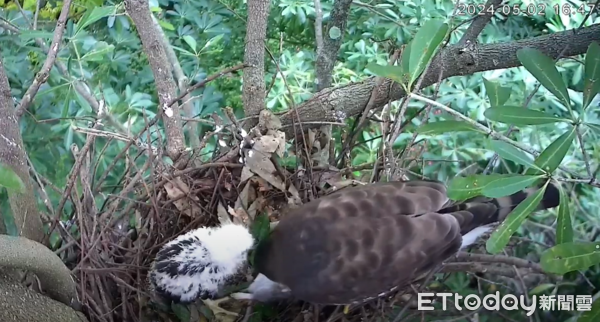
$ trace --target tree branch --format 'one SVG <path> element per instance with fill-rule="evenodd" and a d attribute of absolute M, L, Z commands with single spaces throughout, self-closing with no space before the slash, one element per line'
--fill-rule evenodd
<path fill-rule="evenodd" d="M 60 15 L 57 21 L 53 38 L 47 57 L 40 71 L 38 72 L 31 85 L 23 96 L 22 100 L 15 113 L 18 119 L 22 114 L 23 112 L 29 108 L 41 85 L 45 83 L 49 77 L 50 71 L 56 59 L 60 47 L 60 43 L 63 37 L 67 19 L 70 11 L 71 0 L 65 0 L 61 9 Z"/>
<path fill-rule="evenodd" d="M 565 51 L 564 56 L 572 56 L 585 53 L 591 41 L 600 41 L 600 24 L 596 24 L 589 27 L 576 30 L 570 30 L 513 42 L 474 46 L 474 50 L 463 52 L 463 46 L 457 45 L 447 46 L 433 61 L 423 80 L 422 87 L 431 85 L 438 81 L 441 69 L 443 79 L 455 76 L 469 75 L 479 72 L 516 67 L 521 65 L 516 55 L 517 50 L 526 47 L 535 48 L 552 58 L 557 57 L 564 48 L 564 43 L 570 40 L 571 46 Z M 375 85 L 375 77 L 371 77 L 363 81 L 321 91 L 312 98 L 297 107 L 297 116 L 295 111 L 291 110 L 278 115 L 283 125 L 292 124 L 292 119 L 299 117 L 301 122 L 327 121 L 338 122 L 355 115 L 359 114 L 367 103 Z M 407 95 L 401 87 L 387 78 L 379 87 L 380 94 L 374 104 L 374 110 L 380 109 L 390 100 L 397 100 Z M 291 129 L 286 127 L 286 136 L 293 136 Z M 318 126 L 306 125 L 313 128 Z"/>
<path fill-rule="evenodd" d="M 0 128 L 2 131 L 0 134 L 0 162 L 9 167 L 20 177 L 25 186 L 25 190 L 21 193 L 8 190 L 9 202 L 17 228 L 18 234 L 30 239 L 40 242 L 44 235 L 42 221 L 37 206 L 34 189 L 27 164 L 27 159 L 20 131 L 18 120 L 16 116 L 9 84 L 8 79 L 5 73 L 2 56 L 0 56 Z"/>
<path fill-rule="evenodd" d="M 135 24 L 144 50 L 148 58 L 155 80 L 158 94 L 159 106 L 157 113 L 161 116 L 165 124 L 167 139 L 166 151 L 170 158 L 174 161 L 178 160 L 185 147 L 185 143 L 179 105 L 176 103 L 171 106 L 168 105 L 176 95 L 176 86 L 172 74 L 172 70 L 167 58 L 167 55 L 161 41 L 160 36 L 155 27 L 147 0 L 125 0 L 126 11 Z"/>
<path fill-rule="evenodd" d="M 244 70 L 243 79 L 242 100 L 246 117 L 258 115 L 265 107 L 265 91 L 266 87 L 264 77 L 264 71 L 265 43 L 267 26 L 270 4 L 270 0 L 248 0 L 248 14 L 245 43 L 244 63 L 251 66 Z M 255 118 L 249 118 L 244 127 L 248 129 L 256 125 L 259 119 Z"/>
<path fill-rule="evenodd" d="M 458 44 L 463 46 L 467 44 L 467 42 L 474 42 L 478 36 L 485 27 L 491 20 L 493 16 L 492 14 L 488 13 L 488 8 L 493 5 L 493 8 L 497 8 L 504 0 L 489 0 L 484 4 L 484 8 L 480 11 L 484 14 L 478 14 L 473 20 L 458 43 Z"/>
<path fill-rule="evenodd" d="M 340 47 L 344 38 L 343 36 L 346 30 L 347 20 L 352 2 L 352 0 L 335 0 L 330 17 L 330 21 L 325 29 L 325 36 L 321 35 L 322 39 L 317 39 L 317 46 L 321 40 L 323 47 L 317 51 L 316 68 L 317 86 L 317 90 L 320 91 L 331 86 L 332 78 L 332 73 Z M 334 28 L 338 28 L 340 33 L 340 37 L 334 38 L 330 38 L 330 30 Z M 322 18 L 322 12 L 316 12 L 318 18 L 320 13 Z M 319 21 L 315 21 L 316 25 Z M 320 26 L 316 26 L 316 28 L 320 28 Z"/>

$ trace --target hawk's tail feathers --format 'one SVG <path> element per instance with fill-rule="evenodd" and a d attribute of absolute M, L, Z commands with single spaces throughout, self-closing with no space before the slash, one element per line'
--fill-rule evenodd
<path fill-rule="evenodd" d="M 491 228 L 489 225 L 497 222 L 502 222 L 520 203 L 540 189 L 539 187 L 531 187 L 515 193 L 511 195 L 499 198 L 476 197 L 460 203 L 449 206 L 439 212 L 449 214 L 455 217 L 458 221 L 460 225 L 462 234 L 464 239 L 475 238 L 486 232 Z M 539 204 L 535 211 L 558 207 L 560 200 L 560 193 L 558 187 L 552 183 L 549 183 Z M 464 240 L 463 246 L 468 241 Z"/>

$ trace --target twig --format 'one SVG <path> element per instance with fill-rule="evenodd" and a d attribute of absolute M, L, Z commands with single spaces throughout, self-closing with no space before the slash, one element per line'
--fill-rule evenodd
<path fill-rule="evenodd" d="M 493 15 L 488 12 L 488 8 L 491 6 L 496 9 L 504 0 L 488 0 L 484 5 L 484 9 L 480 9 L 483 14 L 478 14 L 473 20 L 458 43 L 460 45 L 465 45 L 468 40 L 472 42 L 476 40 L 478 36 L 485 27 L 492 19 Z M 456 14 L 456 10 L 459 6 L 456 6 L 453 16 L 457 15 Z"/>
<path fill-rule="evenodd" d="M 22 115 L 24 111 L 28 109 L 42 84 L 46 82 L 49 76 L 49 73 L 56 59 L 60 47 L 60 43 L 63 37 L 67 19 L 70 11 L 71 0 L 65 0 L 61 9 L 59 17 L 57 21 L 53 38 L 47 57 L 39 72 L 36 75 L 31 85 L 23 96 L 21 102 L 15 112 L 18 119 Z"/>
<path fill-rule="evenodd" d="M 536 263 L 530 261 L 515 257 L 496 255 L 480 254 L 464 252 L 459 252 L 456 257 L 457 260 L 461 260 L 471 262 L 498 263 L 516 266 L 522 268 L 527 268 L 537 272 L 544 273 L 544 272 L 540 265 Z"/>
<path fill-rule="evenodd" d="M 249 64 L 243 63 L 223 70 L 209 76 L 204 80 L 193 85 L 188 87 L 184 92 L 168 103 L 169 108 L 178 101 L 182 99 L 187 95 L 197 89 L 204 87 L 208 83 L 231 72 L 239 70 L 248 67 L 252 66 Z"/>
<path fill-rule="evenodd" d="M 342 163 L 343 164 L 350 147 L 356 139 L 356 138 L 365 124 L 366 119 L 374 105 L 376 101 L 380 91 L 380 87 L 386 78 L 383 77 L 377 77 L 375 83 L 368 101 L 363 110 L 360 118 L 357 124 L 352 131 L 350 135 L 349 139 L 345 140 L 344 145 L 337 159 L 338 159 L 339 164 L 337 165 L 341 167 Z M 390 58 L 387 66 L 393 66 L 397 60 L 401 52 L 400 50 L 396 50 Z M 399 119 L 395 121 L 400 122 Z"/>
<path fill-rule="evenodd" d="M 47 234 L 44 237 L 43 244 L 47 243 L 49 239 L 51 234 L 56 226 L 61 215 L 62 211 L 74 185 L 80 169 L 86 156 L 88 151 L 92 145 L 95 137 L 91 135 L 89 135 L 86 140 L 86 142 L 83 147 L 80 151 L 79 157 L 75 160 L 75 164 L 72 168 L 68 178 L 67 184 L 57 207 L 56 211 L 54 212 L 54 216 L 57 220 L 52 223 Z M 99 123 L 94 124 L 94 128 L 99 127 Z"/>

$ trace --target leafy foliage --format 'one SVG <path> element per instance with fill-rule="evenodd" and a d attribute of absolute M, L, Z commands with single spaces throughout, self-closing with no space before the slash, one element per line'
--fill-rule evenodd
<path fill-rule="evenodd" d="M 25 188 L 24 184 L 20 177 L 9 167 L 0 163 L 0 186 L 6 187 L 8 189 L 12 191 L 19 192 L 23 192 Z"/>
<path fill-rule="evenodd" d="M 442 180 L 449 178 L 448 193 L 453 200 L 464 200 L 480 195 L 495 197 L 505 196 L 539 182 L 568 180 L 571 172 L 581 173 L 587 165 L 581 148 L 587 151 L 589 160 L 600 160 L 600 151 L 595 143 L 600 135 L 597 95 L 600 91 L 600 45 L 593 42 L 583 59 L 554 61 L 536 49 L 524 48 L 516 54 L 523 67 L 445 79 L 440 83 L 436 101 L 465 116 L 470 122 L 434 108 L 425 123 L 416 113 L 426 105 L 412 99 L 402 120 L 410 123 L 393 143 L 394 152 L 406 150 L 407 169 L 430 178 Z M 154 117 L 158 108 L 153 76 L 136 31 L 121 2 L 79 1 L 75 2 L 57 60 L 66 66 L 66 74 L 55 67 L 20 124 L 24 142 L 35 170 L 56 187 L 64 187 L 74 160 L 70 148 L 74 143 L 82 147 L 86 136 L 79 129 L 98 116 L 77 88 L 85 80 L 87 94 L 106 101 L 107 112 L 126 133 L 137 133 L 144 125 L 144 119 Z M 343 38 L 333 77 L 333 87 L 364 80 L 370 73 L 395 80 L 410 90 L 445 42 L 456 43 L 464 33 L 465 27 L 453 29 L 473 17 L 457 16 L 445 21 L 456 5 L 447 1 L 424 0 L 413 2 L 393 1 L 353 2 L 346 30 L 324 29 L 324 37 Z M 187 1 L 151 0 L 150 7 L 175 53 L 185 76 L 192 84 L 243 60 L 244 48 L 246 4 L 238 1 L 191 0 Z M 568 272 L 589 269 L 589 279 L 598 280 L 596 242 L 585 243 L 578 241 L 592 239 L 597 219 L 598 191 L 582 185 L 573 191 L 561 185 L 560 207 L 532 219 L 529 215 L 539 202 L 542 192 L 528 198 L 511 213 L 507 221 L 493 233 L 486 245 L 489 252 L 500 253 L 514 236 L 525 236 L 538 243 L 555 245 L 542 254 L 543 269 L 573 278 Z M 271 3 L 266 46 L 273 58 L 266 63 L 267 107 L 273 111 L 287 111 L 314 96 L 314 26 L 315 14 L 313 2 L 281 0 Z M 47 56 L 35 42 L 37 37 L 49 44 L 62 3 L 46 3 L 40 12 L 40 28 L 31 31 L 28 21 L 33 19 L 36 1 L 23 1 L 28 20 L 12 1 L 0 9 L 0 18 L 20 28 L 18 35 L 0 32 L 0 49 L 14 97 L 20 100 Z M 577 27 L 584 16 L 558 17 L 548 10 L 546 16 L 511 15 L 492 21 L 479 36 L 479 43 L 512 41 Z M 207 120 L 212 114 L 224 116 L 222 107 L 231 106 L 236 116 L 243 117 L 240 73 L 232 73 L 192 92 L 190 117 Z M 95 181 L 110 168 L 96 201 L 100 204 L 125 180 L 131 168 L 142 166 L 144 160 L 133 147 L 128 164 L 121 162 L 112 167 L 112 162 L 126 145 L 99 136 L 93 154 L 98 163 L 94 169 Z M 379 122 L 372 122 L 359 137 L 363 139 L 350 152 L 351 166 L 358 167 L 377 162 L 386 138 Z M 0 167 L 0 183 L 8 188 L 19 188 L 23 185 L 15 174 Z M 456 275 L 446 283 L 463 292 L 472 292 L 466 275 Z M 219 152 L 218 140 L 208 139 L 200 153 L 206 161 Z M 252 233 L 261 240 L 268 231 L 268 217 L 258 216 Z M 501 160 L 491 166 L 492 174 L 461 173 L 467 167 L 484 168 L 496 153 Z M 158 145 L 164 144 L 165 132 L 157 126 L 143 142 Z M 388 63 L 390 48 L 404 46 L 400 61 L 392 67 Z M 504 134 L 510 126 L 519 128 L 517 133 L 506 134 L 507 141 L 482 130 L 476 125 L 486 124 L 494 133 Z M 335 152 L 340 153 L 342 136 L 346 129 L 334 128 Z M 331 18 L 332 1 L 324 1 L 323 6 L 325 25 Z M 199 122 L 193 124 L 201 137 L 213 126 Z M 531 228 L 528 221 L 544 227 L 552 226 L 557 239 L 548 236 L 553 232 Z M 591 321 L 600 309 L 596 300 L 593 313 L 584 313 L 580 319 Z M 540 254 L 540 247 L 520 245 L 519 251 Z M 62 218 L 65 223 L 74 210 L 68 202 Z M 391 115 L 395 115 L 401 102 L 391 102 L 388 107 Z M 60 198 L 60 193 L 47 189 L 54 205 Z M 272 315 L 267 305 L 253 319 Z M 189 312 L 180 307 L 174 308 L 183 319 L 189 319 Z M 424 96 L 432 97 L 433 87 L 420 90 Z M 527 100 L 537 83 L 542 87 Z M 106 131 L 116 131 L 114 125 L 108 124 Z M 581 196 L 575 203 L 572 193 Z"/>

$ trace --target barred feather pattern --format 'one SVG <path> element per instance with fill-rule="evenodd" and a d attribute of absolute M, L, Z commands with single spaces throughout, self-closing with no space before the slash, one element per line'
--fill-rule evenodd
<path fill-rule="evenodd" d="M 383 296 L 396 289 L 410 285 L 455 254 L 477 240 L 482 234 L 491 230 L 494 224 L 502 221 L 523 200 L 539 189 L 530 188 L 502 198 L 490 198 L 478 197 L 458 203 L 449 200 L 445 185 L 441 182 L 430 180 L 378 183 L 348 188 L 305 204 L 286 213 L 267 239 L 257 246 L 255 254 L 255 267 L 262 277 L 249 287 L 250 294 L 243 297 L 264 301 L 279 298 L 285 294 L 275 294 L 279 290 L 288 290 L 288 295 L 308 302 L 322 304 L 352 304 Z M 551 183 L 546 189 L 538 210 L 559 206 L 558 188 Z"/>
<path fill-rule="evenodd" d="M 247 252 L 253 245 L 254 241 L 248 230 L 244 227 L 232 224 L 219 227 L 201 228 L 189 232 L 176 238 L 162 247 L 157 254 L 149 274 L 150 283 L 154 291 L 163 298 L 180 303 L 189 303 L 199 299 L 214 299 L 218 294 L 221 288 L 229 282 L 247 263 Z"/>

